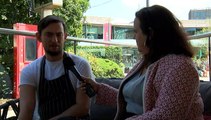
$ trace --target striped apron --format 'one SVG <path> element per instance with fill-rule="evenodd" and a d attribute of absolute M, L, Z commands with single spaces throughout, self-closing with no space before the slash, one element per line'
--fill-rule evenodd
<path fill-rule="evenodd" d="M 56 116 L 60 114 L 69 108 L 73 105 L 76 104 L 76 94 L 68 75 L 68 70 L 64 68 L 65 70 L 65 74 L 55 79 L 51 80 L 49 80 L 45 79 L 45 56 L 44 56 L 41 63 L 41 70 L 39 86 L 39 91 L 38 96 L 39 104 L 38 111 L 41 120 L 46 120 Z"/>

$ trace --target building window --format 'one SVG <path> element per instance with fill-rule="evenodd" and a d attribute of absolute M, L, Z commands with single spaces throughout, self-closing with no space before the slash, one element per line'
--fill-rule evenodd
<path fill-rule="evenodd" d="M 128 28 L 124 27 L 125 28 L 121 27 L 113 26 L 112 29 L 112 39 L 133 39 L 134 37 L 134 33 L 132 28 Z"/>
<path fill-rule="evenodd" d="M 95 25 L 97 26 L 93 25 L 84 25 L 83 28 L 83 38 L 94 39 L 103 39 L 103 26 L 99 26 Z"/>

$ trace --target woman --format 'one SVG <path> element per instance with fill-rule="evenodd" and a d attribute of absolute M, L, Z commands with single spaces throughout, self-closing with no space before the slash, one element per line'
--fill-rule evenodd
<path fill-rule="evenodd" d="M 139 51 L 143 56 L 141 60 L 137 63 L 124 79 L 120 86 L 119 90 L 113 88 L 107 85 L 98 83 L 87 78 L 84 78 L 86 82 L 89 82 L 97 93 L 96 98 L 96 103 L 101 104 L 106 104 L 115 105 L 117 101 L 117 112 L 114 120 L 121 120 L 125 119 L 130 120 L 180 120 L 202 120 L 203 103 L 199 93 L 199 78 L 193 62 L 191 58 L 193 55 L 192 49 L 189 43 L 186 34 L 180 26 L 179 22 L 169 10 L 161 6 L 155 5 L 150 7 L 146 7 L 137 12 L 134 22 L 134 27 L 135 37 Z M 83 83 L 82 89 L 84 89 L 84 85 Z"/>

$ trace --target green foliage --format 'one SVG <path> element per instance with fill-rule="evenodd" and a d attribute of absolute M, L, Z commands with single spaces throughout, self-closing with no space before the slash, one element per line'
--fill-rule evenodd
<path fill-rule="evenodd" d="M 0 14 L 1 12 L 0 21 L 0 27 L 7 28 L 13 28 L 13 24 L 17 23 L 17 22 L 21 23 L 25 23 L 32 24 L 37 23 L 39 19 L 39 17 L 37 13 L 31 11 L 30 4 L 28 1 L 29 0 L 0 0 L 1 1 L 0 8 Z"/>
<path fill-rule="evenodd" d="M 114 61 L 118 63 L 122 62 L 122 55 L 123 57 L 122 52 L 122 48 L 118 47 L 114 47 L 113 46 L 109 47 L 105 47 L 106 51 L 105 52 L 105 58 L 109 58 L 109 59 Z"/>
<path fill-rule="evenodd" d="M 98 58 L 94 56 L 92 56 L 92 54 L 87 53 L 83 51 L 81 51 L 76 54 L 85 58 L 89 61 L 92 68 L 94 74 L 96 78 L 120 78 L 124 77 L 124 73 L 122 67 L 123 67 L 122 62 L 120 67 L 118 64 L 111 60 L 100 58 Z M 69 52 L 71 52 L 70 48 L 68 51 Z"/>
<path fill-rule="evenodd" d="M 54 10 L 53 9 L 53 14 L 57 15 L 61 17 L 66 21 L 68 32 L 70 36 L 79 37 L 83 36 L 82 35 L 82 24 L 81 20 L 83 17 L 83 13 L 88 9 L 89 5 L 89 0 L 63 0 L 63 6 L 62 8 L 58 8 Z"/>
<path fill-rule="evenodd" d="M 0 98 L 12 97 L 7 95 L 11 94 L 12 87 L 10 87 L 14 84 L 12 83 L 13 79 L 13 63 L 14 65 L 13 60 L 13 56 L 11 56 L 13 51 L 12 49 L 9 49 L 9 47 L 6 47 L 6 49 L 1 49 L 0 52 L 0 92 L 1 90 L 0 94 Z M 12 76 L 10 78 L 12 79 L 4 79 L 8 77 L 8 76 Z M 7 44 L 6 41 L 5 44 Z"/>
<path fill-rule="evenodd" d="M 205 44 L 201 46 L 200 45 L 201 56 L 199 57 L 203 58 L 207 58 L 208 54 L 208 46 L 209 45 Z"/>
<path fill-rule="evenodd" d="M 112 61 L 107 59 L 97 58 L 96 61 L 96 63 L 90 65 L 94 66 L 98 66 L 98 67 L 93 69 L 93 71 L 96 77 L 107 78 L 120 78 L 124 77 L 123 71 L 118 64 Z"/>
<path fill-rule="evenodd" d="M 9 75 L 6 71 L 4 67 L 0 64 L 0 90 L 1 88 L 0 94 L 0 98 L 5 98 L 9 96 L 11 97 L 12 90 L 11 92 L 12 85 L 11 82 Z"/>
<path fill-rule="evenodd" d="M 197 47 L 195 47 L 196 51 L 195 59 L 207 59 L 208 53 L 208 44 L 201 44 Z M 198 49 L 197 50 L 197 48 L 198 48 Z"/>
<path fill-rule="evenodd" d="M 6 80 L 1 77 L 3 76 L 0 76 L 0 81 L 1 79 L 0 84 L 0 90 L 1 88 L 0 94 L 0 98 L 7 98 L 10 94 L 11 96 L 11 92 L 12 92 L 10 87 L 8 85 Z"/>
<path fill-rule="evenodd" d="M 122 48 L 120 47 L 108 46 L 104 47 L 106 46 L 76 46 L 77 53 L 81 51 L 85 51 L 89 54 L 91 54 L 96 57 L 101 58 L 108 59 L 113 61 L 119 64 L 120 63 L 121 63 L 123 58 L 121 57 L 123 56 L 122 53 Z M 69 51 L 73 51 L 73 47 L 71 44 L 70 46 L 66 46 L 66 49 L 64 50 Z"/>

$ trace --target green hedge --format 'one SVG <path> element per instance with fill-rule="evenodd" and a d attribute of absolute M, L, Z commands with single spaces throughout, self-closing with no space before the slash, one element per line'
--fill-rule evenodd
<path fill-rule="evenodd" d="M 124 73 L 123 68 L 124 68 L 124 64 L 122 63 L 117 64 L 117 63 L 111 60 L 102 58 L 98 58 L 84 51 L 81 51 L 76 54 L 78 55 L 85 58 L 86 59 L 87 59 L 91 66 L 94 74 L 96 78 L 120 78 L 124 77 Z M 70 52 L 72 51 L 67 51 Z"/>
<path fill-rule="evenodd" d="M 123 60 L 122 55 L 123 57 L 122 52 L 122 48 L 120 47 L 108 46 L 104 47 L 106 46 L 77 46 L 76 49 L 76 51 L 77 49 L 76 54 L 84 51 L 87 53 L 88 53 L 98 58 L 102 58 L 111 60 L 119 64 L 120 63 L 122 63 L 122 58 Z M 66 51 L 73 52 L 73 46 L 66 46 L 65 49 Z"/>
<path fill-rule="evenodd" d="M 101 77 L 102 78 L 120 78 L 124 77 L 123 69 L 121 68 L 120 67 L 118 64 L 112 61 L 107 59 L 97 58 L 96 59 L 96 63 L 92 63 L 90 64 L 94 67 L 93 70 L 94 73 L 97 78 Z"/>

